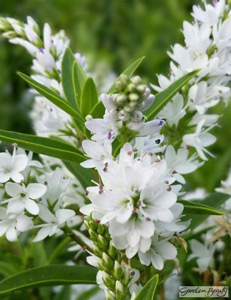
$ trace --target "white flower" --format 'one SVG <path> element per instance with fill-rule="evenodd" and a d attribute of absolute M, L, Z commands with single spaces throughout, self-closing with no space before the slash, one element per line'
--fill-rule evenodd
<path fill-rule="evenodd" d="M 159 115 L 160 118 L 165 119 L 166 119 L 168 123 L 170 126 L 175 125 L 176 127 L 178 123 L 181 118 L 183 118 L 186 113 L 185 109 L 184 108 L 184 100 L 182 95 L 178 93 L 178 94 L 173 97 L 172 101 L 167 104 L 161 111 Z"/>
<path fill-rule="evenodd" d="M 143 136 L 152 135 L 160 131 L 160 130 L 163 126 L 164 125 L 164 121 L 162 120 L 151 120 L 153 121 L 143 122 L 129 122 L 127 126 L 131 129 L 135 131 L 137 131 L 139 136 Z"/>
<path fill-rule="evenodd" d="M 82 147 L 86 154 L 90 159 L 81 163 L 81 167 L 82 166 L 86 168 L 94 168 L 98 169 L 103 167 L 104 168 L 107 166 L 108 162 L 112 160 L 112 147 L 111 143 L 107 142 L 102 144 L 97 142 L 86 140 L 82 142 Z"/>
<path fill-rule="evenodd" d="M 11 242 L 17 241 L 17 237 L 20 231 L 21 232 L 27 231 L 33 228 L 33 224 L 32 219 L 22 214 L 18 215 L 12 215 L 14 214 L 8 215 L 7 212 L 6 208 L 0 207 L 0 236 L 2 236 L 6 233 L 6 238 Z"/>
<path fill-rule="evenodd" d="M 39 177 L 40 182 L 45 182 L 47 187 L 46 191 L 42 196 L 43 203 L 47 206 L 51 205 L 51 206 L 55 208 L 59 206 L 62 202 L 63 198 L 68 192 L 68 188 L 70 184 L 70 180 L 69 178 L 65 178 L 64 174 L 61 168 L 57 168 L 52 172 L 48 172 L 44 173 L 44 175 Z"/>
<path fill-rule="evenodd" d="M 188 156 L 189 153 L 188 150 L 184 148 L 181 148 L 176 152 L 173 146 L 169 145 L 171 146 L 168 146 L 165 152 L 165 157 L 167 165 L 170 170 L 173 174 L 174 177 L 181 183 L 185 183 L 185 181 L 181 174 L 188 174 L 193 172 L 201 165 L 196 159 L 196 155 L 192 155 L 189 159 Z"/>
<path fill-rule="evenodd" d="M 222 86 L 218 85 L 214 85 L 208 86 L 207 82 L 201 81 L 203 82 L 200 82 L 196 85 L 194 85 L 190 88 L 188 96 L 189 96 L 189 106 L 191 109 L 193 108 L 197 110 L 199 114 L 204 114 L 206 110 L 210 107 L 212 107 L 218 104 L 221 98 L 222 97 L 230 91 L 229 87 Z"/>
<path fill-rule="evenodd" d="M 213 257 L 216 247 L 216 245 L 214 244 L 206 245 L 201 243 L 196 240 L 191 240 L 190 243 L 192 254 L 190 254 L 187 260 L 189 261 L 190 260 L 194 258 L 197 258 L 197 263 L 200 269 L 204 271 L 211 267 L 213 263 Z"/>
<path fill-rule="evenodd" d="M 212 26 L 216 24 L 219 20 L 219 19 L 222 15 L 225 9 L 226 2 L 225 0 L 221 0 L 217 2 L 215 1 L 214 5 L 208 4 L 205 3 L 205 10 L 204 10 L 199 6 L 193 6 L 193 12 L 192 14 L 195 19 L 207 25 Z"/>
<path fill-rule="evenodd" d="M 195 147 L 196 150 L 201 159 L 206 160 L 208 160 L 207 159 L 204 153 L 205 152 L 212 156 L 214 156 L 204 147 L 207 147 L 213 144 L 216 140 L 216 138 L 211 134 L 206 131 L 208 131 L 212 128 L 210 127 L 204 130 L 202 128 L 205 122 L 204 118 L 203 120 L 200 121 L 198 125 L 197 124 L 196 132 L 192 134 L 188 134 L 183 136 L 183 141 L 186 145 L 190 146 Z"/>
<path fill-rule="evenodd" d="M 52 214 L 46 206 L 40 205 L 39 206 L 39 216 L 46 224 L 39 225 L 37 226 L 42 228 L 38 231 L 38 232 L 33 242 L 37 242 L 42 240 L 49 236 L 51 236 L 59 232 L 60 232 L 60 228 L 62 228 L 68 220 L 75 216 L 75 212 L 73 210 L 69 209 L 58 209 L 55 213 L 55 215 Z"/>
<path fill-rule="evenodd" d="M 226 179 L 226 180 L 221 181 L 221 187 L 215 189 L 217 190 L 215 191 L 226 194 L 231 195 L 231 171 L 229 171 L 229 173 Z"/>
<path fill-rule="evenodd" d="M 179 203 L 175 203 L 170 209 L 174 217 L 172 221 L 170 222 L 158 221 L 156 224 L 156 231 L 158 234 L 159 235 L 163 237 L 171 237 L 176 233 L 180 235 L 182 232 L 186 230 L 190 223 L 190 221 L 181 221 L 180 218 L 182 217 L 183 209 L 184 209 L 183 205 Z"/>
<path fill-rule="evenodd" d="M 20 173 L 27 167 L 28 159 L 26 155 L 22 154 L 16 154 L 16 149 L 15 147 L 12 155 L 8 152 L 4 153 L 0 153 L 0 183 L 4 183 L 10 180 L 11 179 L 15 182 L 20 182 L 24 180 L 24 176 Z"/>
<path fill-rule="evenodd" d="M 186 46 L 191 49 L 195 51 L 197 53 L 206 53 L 207 50 L 211 43 L 210 36 L 211 32 L 211 28 L 208 26 L 199 26 L 198 23 L 193 24 L 193 25 L 188 22 L 185 21 L 183 24 L 183 32 L 185 40 Z"/>
<path fill-rule="evenodd" d="M 7 183 L 6 184 L 5 189 L 7 193 L 11 198 L 4 202 L 8 202 L 8 206 L 7 211 L 8 214 L 18 214 L 22 213 L 25 209 L 30 213 L 33 215 L 37 215 L 39 213 L 39 209 L 38 205 L 35 200 L 36 200 L 43 196 L 47 189 L 45 185 L 36 183 L 32 183 L 27 186 L 9 182 Z"/>
<path fill-rule="evenodd" d="M 150 238 L 154 235 L 155 225 L 154 223 L 159 220 L 167 222 L 171 222 L 174 218 L 170 208 L 175 204 L 177 196 L 169 186 L 175 179 L 168 174 L 166 163 L 160 160 L 152 161 L 153 157 L 148 154 L 135 157 L 131 144 L 125 144 L 120 153 L 117 160 L 108 164 L 107 171 L 99 171 L 101 177 L 102 185 L 88 188 L 89 195 L 88 196 L 93 204 L 80 209 L 82 213 L 89 213 L 93 210 L 97 211 L 102 215 L 101 220 L 101 224 L 109 223 L 109 231 L 116 247 L 120 249 L 126 249 L 126 256 L 133 257 L 139 249 L 144 249 L 147 251 L 150 246 Z"/>
<path fill-rule="evenodd" d="M 166 147 L 165 145 L 161 145 L 164 140 L 164 136 L 162 135 L 157 135 L 151 138 L 150 136 L 141 137 L 137 137 L 135 140 L 135 149 L 137 150 L 138 154 L 142 156 L 143 154 L 148 153 L 153 153 L 151 154 L 162 152 L 164 151 Z"/>
<path fill-rule="evenodd" d="M 169 259 L 175 259 L 177 254 L 177 250 L 176 249 L 171 243 L 166 240 L 168 239 L 161 240 L 160 238 L 159 241 L 157 236 L 152 237 L 152 244 L 150 250 L 144 253 L 140 251 L 138 253 L 141 263 L 147 266 L 151 264 L 158 270 L 162 270 L 164 265 L 164 260 Z"/>
<path fill-rule="evenodd" d="M 123 124 L 120 122 L 116 122 L 116 120 L 114 116 L 110 112 L 110 114 L 106 112 L 103 119 L 92 119 L 86 122 L 85 125 L 87 129 L 93 133 L 92 139 L 98 141 L 113 141 L 119 133 L 118 128 Z"/>

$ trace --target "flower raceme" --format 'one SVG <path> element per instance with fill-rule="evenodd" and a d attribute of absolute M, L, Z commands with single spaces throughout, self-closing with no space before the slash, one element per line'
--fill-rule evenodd
<path fill-rule="evenodd" d="M 155 229 L 159 222 L 170 223 L 174 221 L 174 214 L 172 210 L 176 204 L 178 192 L 182 186 L 173 184 L 176 180 L 172 171 L 168 166 L 164 158 L 152 153 L 144 153 L 141 155 L 127 142 L 121 150 L 117 160 L 112 160 L 109 156 L 104 166 L 105 159 L 99 164 L 98 159 L 93 163 L 94 158 L 91 159 L 91 165 L 96 167 L 99 173 L 102 184 L 94 187 L 87 188 L 87 194 L 92 203 L 82 208 L 81 212 L 88 215 L 92 213 L 103 224 L 108 224 L 109 228 L 109 232 L 115 245 L 119 249 L 126 249 L 126 254 L 128 258 L 132 258 L 138 251 L 144 253 L 150 249 L 152 241 L 152 237 L 157 234 Z"/>

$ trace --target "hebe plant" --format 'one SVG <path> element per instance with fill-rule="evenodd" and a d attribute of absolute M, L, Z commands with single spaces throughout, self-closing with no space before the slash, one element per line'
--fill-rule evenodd
<path fill-rule="evenodd" d="M 12 242 L 23 239 L 25 244 L 35 243 L 51 237 L 62 241 L 45 265 L 6 277 L 0 284 L 0 295 L 26 288 L 63 284 L 98 284 L 105 294 L 106 299 L 158 299 L 167 288 L 166 281 L 176 268 L 181 270 L 180 282 L 195 276 L 194 284 L 229 285 L 231 272 L 226 269 L 231 260 L 225 255 L 217 255 L 224 247 L 228 248 L 230 229 L 230 206 L 227 194 L 231 194 L 230 175 L 214 193 L 194 202 L 192 196 L 184 194 L 186 181 L 184 175 L 193 172 L 214 156 L 207 148 L 216 142 L 216 137 L 208 132 L 218 124 L 219 115 L 211 114 L 209 109 L 223 101 L 227 102 L 230 96 L 231 34 L 231 20 L 229 3 L 221 0 L 199 7 L 193 6 L 193 24 L 184 21 L 183 30 L 186 45 L 175 44 L 169 54 L 171 60 L 169 77 L 158 75 L 159 86 L 146 85 L 138 75 L 134 75 L 144 58 L 137 59 L 119 76 L 108 91 L 98 89 L 93 74 L 88 74 L 85 57 L 79 53 L 73 54 L 69 48 L 69 41 L 63 31 L 53 35 L 49 25 L 45 24 L 42 33 L 36 22 L 29 16 L 26 23 L 10 18 L 0 18 L 0 29 L 3 35 L 9 42 L 23 46 L 33 57 L 32 75 L 19 74 L 33 89 L 35 99 L 31 116 L 36 136 L 0 130 L 0 139 L 4 142 L 13 144 L 13 152 L 0 153 L 0 235 Z M 74 260 L 76 265 L 56 265 L 52 264 L 67 245 L 78 253 Z M 187 252 L 188 261 L 196 258 L 197 267 L 189 271 L 185 257 Z M 222 268 L 216 269 L 219 260 L 227 261 Z M 32 152 L 40 154 L 38 161 L 33 159 Z M 211 219 L 210 215 L 218 215 L 215 222 Z M 187 247 L 188 243 L 192 253 L 188 256 Z"/>

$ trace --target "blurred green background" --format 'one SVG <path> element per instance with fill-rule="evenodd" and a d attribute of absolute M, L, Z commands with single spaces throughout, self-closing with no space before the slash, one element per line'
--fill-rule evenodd
<path fill-rule="evenodd" d="M 32 0 L 9 0 L 5 1 L 0 0 L 0 15 L 14 17 L 24 21 L 27 15 L 31 15 L 40 25 L 48 21 L 55 32 L 63 28 L 71 40 L 71 46 L 73 50 L 83 53 L 89 60 L 89 66 L 93 69 L 98 62 L 106 62 L 114 72 L 119 73 L 136 58 L 145 55 L 146 57 L 138 72 L 152 82 L 156 82 L 156 74 L 163 73 L 168 74 L 169 59 L 166 53 L 174 43 L 183 41 L 181 31 L 183 20 L 191 20 L 190 14 L 192 5 L 199 3 L 202 0 L 147 0 L 143 1 L 137 0 L 102 0 L 98 1 L 90 0 Z M 31 132 L 32 130 L 28 114 L 31 104 L 31 100 L 26 93 L 27 86 L 16 75 L 17 69 L 26 73 L 30 73 L 31 57 L 19 46 L 11 45 L 5 40 L 0 39 L 0 67 L 1 71 L 0 90 L 0 129 L 15 130 L 22 132 Z M 218 121 L 225 127 L 215 129 L 219 141 L 210 149 L 216 154 L 217 160 L 213 159 L 198 171 L 188 177 L 190 183 L 189 188 L 202 186 L 211 191 L 225 175 L 228 169 L 231 158 L 230 144 L 231 138 L 230 122 L 231 110 L 228 106 L 225 115 Z M 215 111 L 224 112 L 224 105 L 220 105 Z"/>

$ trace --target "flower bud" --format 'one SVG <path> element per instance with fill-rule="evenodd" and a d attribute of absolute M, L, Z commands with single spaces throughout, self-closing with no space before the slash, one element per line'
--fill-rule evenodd
<path fill-rule="evenodd" d="M 136 90 L 136 85 L 132 83 L 131 82 L 128 86 L 128 90 L 131 92 L 137 91 Z"/>
<path fill-rule="evenodd" d="M 100 248 L 104 250 L 104 251 L 108 249 L 108 241 L 103 237 L 105 236 L 99 235 L 98 236 L 98 244 Z"/>
<path fill-rule="evenodd" d="M 132 83 L 136 85 L 140 85 L 142 82 L 141 78 L 139 77 L 141 76 L 133 76 L 131 79 Z"/>
<path fill-rule="evenodd" d="M 146 86 L 141 84 L 142 85 L 139 85 L 136 89 L 140 94 L 144 94 L 146 90 Z"/>
<path fill-rule="evenodd" d="M 103 225 L 99 223 L 98 225 L 97 232 L 102 235 L 104 234 L 105 230 L 104 226 Z"/>
<path fill-rule="evenodd" d="M 120 94 L 116 96 L 115 99 L 117 105 L 122 106 L 127 100 L 127 99 L 126 95 L 122 94 L 121 96 Z"/>
<path fill-rule="evenodd" d="M 133 93 L 132 92 L 129 96 L 130 101 L 135 102 L 137 102 L 139 100 L 139 96 L 137 94 Z"/>
<path fill-rule="evenodd" d="M 123 275 L 123 269 L 120 264 L 116 261 L 115 261 L 113 270 L 113 274 L 116 279 L 121 279 Z"/>
<path fill-rule="evenodd" d="M 114 291 L 115 289 L 115 280 L 110 275 L 103 271 L 102 272 L 102 279 L 106 287 L 107 287 L 111 290 Z"/>
<path fill-rule="evenodd" d="M 110 256 L 111 257 L 114 259 L 116 257 L 117 251 L 117 250 L 114 246 L 112 241 L 110 241 L 109 244 L 108 253 Z"/>
<path fill-rule="evenodd" d="M 89 233 L 90 237 L 93 241 L 96 241 L 98 237 L 97 233 L 95 232 L 91 229 L 89 229 Z"/>
<path fill-rule="evenodd" d="M 102 256 L 102 260 L 105 265 L 106 265 L 109 270 L 111 270 L 113 267 L 113 262 L 111 258 L 104 252 L 103 252 Z"/>
<path fill-rule="evenodd" d="M 115 286 L 115 292 L 118 300 L 119 299 L 124 299 L 124 295 L 126 295 L 126 292 L 123 286 L 120 281 L 117 280 Z"/>
<path fill-rule="evenodd" d="M 105 293 L 105 299 L 108 300 L 115 300 L 115 297 L 114 293 L 113 293 L 110 291 L 105 289 L 104 291 Z"/>
<path fill-rule="evenodd" d="M 101 258 L 102 256 L 102 251 L 98 246 L 94 244 L 93 246 L 93 250 L 95 255 Z"/>

